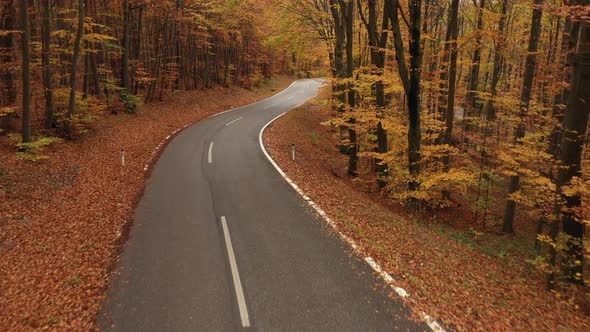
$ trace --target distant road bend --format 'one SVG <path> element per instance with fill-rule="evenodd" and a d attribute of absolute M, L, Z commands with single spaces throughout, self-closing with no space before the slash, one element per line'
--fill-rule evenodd
<path fill-rule="evenodd" d="M 259 142 L 259 132 L 272 119 L 314 97 L 322 84 L 321 80 L 310 79 L 298 81 L 273 97 L 209 118 L 186 129 L 169 143 L 156 165 L 137 209 L 131 235 L 121 256 L 120 271 L 114 278 L 98 319 L 101 330 L 126 331 L 360 331 L 425 330 L 427 326 L 408 320 L 408 310 L 399 302 L 389 298 L 381 283 L 363 261 L 352 256 L 347 245 L 327 232 L 324 223 L 313 215 L 303 200 L 276 171 L 262 151 Z"/>

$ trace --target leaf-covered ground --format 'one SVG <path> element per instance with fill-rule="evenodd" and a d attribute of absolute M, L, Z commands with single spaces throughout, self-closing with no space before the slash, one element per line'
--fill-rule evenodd
<path fill-rule="evenodd" d="M 346 177 L 347 156 L 338 153 L 336 132 L 320 124 L 330 118 L 330 112 L 317 104 L 310 103 L 289 113 L 273 124 L 266 133 L 265 141 L 273 157 L 290 178 L 338 224 L 339 230 L 355 240 L 361 247 L 361 251 L 377 260 L 396 280 L 396 284 L 409 292 L 410 297 L 406 302 L 416 313 L 422 311 L 442 321 L 446 327 L 459 331 L 581 331 L 590 330 L 590 318 L 545 290 L 543 281 L 525 261 L 516 259 L 509 259 L 480 250 L 470 242 L 482 239 L 466 239 L 462 233 L 439 227 L 431 227 L 397 212 L 382 198 L 369 196 L 363 192 L 362 180 L 352 181 Z M 291 144 L 297 144 L 297 161 L 291 160 Z"/>
<path fill-rule="evenodd" d="M 0 331 L 14 331 L 36 329 L 51 329 L 77 331 L 95 329 L 93 322 L 105 293 L 122 243 L 131 224 L 134 207 L 141 195 L 147 174 L 143 166 L 154 162 L 153 152 L 165 137 L 184 125 L 200 120 L 212 114 L 261 99 L 275 93 L 291 82 L 287 79 L 276 79 L 260 90 L 221 89 L 177 93 L 166 102 L 150 104 L 142 108 L 138 115 L 106 116 L 95 123 L 93 131 L 77 141 L 60 143 L 52 146 L 45 153 L 48 159 L 35 162 L 26 162 L 16 158 L 16 150 L 6 137 L 0 138 Z M 121 148 L 126 151 L 126 167 L 121 166 Z"/>

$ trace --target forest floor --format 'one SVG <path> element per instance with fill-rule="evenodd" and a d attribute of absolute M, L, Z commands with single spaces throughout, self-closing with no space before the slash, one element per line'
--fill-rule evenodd
<path fill-rule="evenodd" d="M 0 331 L 14 331 L 36 329 L 81 330 L 95 329 L 94 320 L 105 294 L 120 250 L 130 227 L 135 206 L 141 196 L 150 169 L 144 167 L 156 161 L 155 149 L 175 130 L 219 112 L 263 99 L 285 88 L 293 80 L 282 77 L 270 81 L 261 88 L 253 90 L 215 88 L 204 91 L 180 92 L 168 97 L 166 101 L 144 105 L 137 114 L 104 115 L 92 125 L 92 130 L 76 140 L 57 143 L 45 149 L 43 155 L 48 158 L 34 162 L 18 159 L 15 146 L 6 136 L 0 138 Z M 125 150 L 125 167 L 121 162 L 121 150 Z"/>
<path fill-rule="evenodd" d="M 273 158 L 292 180 L 316 203 L 320 206 L 337 225 L 339 231 L 356 241 L 363 255 L 372 256 L 395 280 L 395 285 L 404 288 L 410 295 L 406 302 L 416 314 L 422 311 L 442 321 L 445 327 L 459 331 L 590 331 L 590 316 L 545 289 L 544 279 L 527 261 L 531 250 L 532 242 L 523 240 L 521 235 L 501 235 L 473 231 L 456 220 L 469 218 L 460 211 L 442 213 L 456 222 L 433 221 L 433 213 L 409 214 L 375 192 L 370 192 L 362 176 L 353 180 L 346 175 L 348 157 L 338 152 L 339 141 L 335 130 L 321 124 L 330 118 L 332 112 L 320 103 L 313 101 L 281 117 L 266 131 L 265 142 Z M 291 144 L 296 144 L 297 150 L 296 162 L 291 159 Z M 366 167 L 366 160 L 360 160 L 361 168 Z"/>

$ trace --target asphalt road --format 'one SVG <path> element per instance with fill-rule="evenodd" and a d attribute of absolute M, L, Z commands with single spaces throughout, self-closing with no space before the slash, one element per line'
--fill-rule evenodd
<path fill-rule="evenodd" d="M 100 329 L 119 331 L 228 331 L 243 330 L 276 331 L 364 331 L 425 330 L 426 326 L 407 319 L 409 310 L 399 302 L 388 297 L 388 291 L 366 263 L 352 255 L 351 250 L 311 211 L 306 203 L 278 173 L 264 155 L 259 144 L 259 131 L 272 119 L 314 97 L 322 83 L 318 80 L 301 80 L 273 97 L 202 121 L 186 129 L 170 142 L 157 163 L 147 184 L 146 191 L 137 208 L 133 228 L 120 260 L 119 273 L 115 276 L 97 322 Z"/>

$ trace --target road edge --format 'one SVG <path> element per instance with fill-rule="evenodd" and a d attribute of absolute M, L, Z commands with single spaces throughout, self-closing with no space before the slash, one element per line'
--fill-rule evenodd
<path fill-rule="evenodd" d="M 365 261 L 395 293 L 403 299 L 410 297 L 408 292 L 404 289 L 395 285 L 395 279 L 387 272 L 370 256 L 364 256 L 355 241 L 340 231 L 334 222 L 319 205 L 318 205 L 299 188 L 299 186 L 292 181 L 274 160 L 265 148 L 263 136 L 265 131 L 270 125 L 296 107 L 294 107 L 269 121 L 259 132 L 259 144 L 262 151 L 268 160 L 274 167 L 284 180 L 311 206 L 317 214 L 321 216 L 324 220 L 339 236 L 343 241 L 349 245 L 354 253 Z M 420 312 L 421 319 L 425 322 L 432 331 L 437 332 L 447 332 L 440 323 L 424 312 Z"/>

